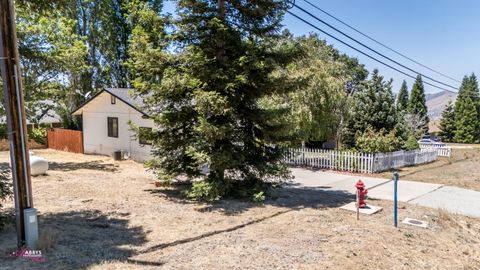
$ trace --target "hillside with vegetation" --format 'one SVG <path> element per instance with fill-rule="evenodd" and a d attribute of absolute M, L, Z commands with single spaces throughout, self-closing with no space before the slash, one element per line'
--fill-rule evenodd
<path fill-rule="evenodd" d="M 428 110 L 428 114 L 431 120 L 437 120 L 441 119 L 442 115 L 442 113 L 447 105 L 451 102 L 454 103 L 456 99 L 458 94 L 451 92 L 445 91 L 441 91 L 436 93 L 426 95 L 426 103 Z"/>

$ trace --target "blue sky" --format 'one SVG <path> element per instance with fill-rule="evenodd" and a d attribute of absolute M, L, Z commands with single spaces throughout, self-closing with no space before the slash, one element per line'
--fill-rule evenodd
<path fill-rule="evenodd" d="M 480 69 L 480 1 L 474 0 L 368 0 L 361 1 L 355 0 L 309 0 L 314 4 L 381 42 L 432 68 L 459 80 L 466 74 L 473 72 L 477 73 Z M 296 4 L 366 44 L 411 68 L 444 82 L 459 87 L 459 83 L 444 78 L 402 58 L 363 37 L 323 14 L 313 9 L 303 0 L 296 0 Z M 320 33 L 320 37 L 324 38 L 342 52 L 358 58 L 370 71 L 377 67 L 385 77 L 394 79 L 394 93 L 399 90 L 401 82 L 405 79 L 411 89 L 413 80 L 388 68 L 333 40 Z M 295 18 L 287 14 L 284 20 L 284 27 L 290 30 L 294 35 L 305 35 L 316 30 Z M 300 10 L 294 8 L 290 10 L 297 14 L 346 41 L 349 41 L 327 27 L 303 14 Z M 168 1 L 165 5 L 165 12 L 174 13 L 174 7 Z M 440 90 L 425 84 L 426 93 L 432 93 Z M 356 46 L 365 51 L 367 50 Z"/>

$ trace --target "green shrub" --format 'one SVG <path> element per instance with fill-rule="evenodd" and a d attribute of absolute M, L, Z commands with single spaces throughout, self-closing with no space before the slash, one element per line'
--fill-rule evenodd
<path fill-rule="evenodd" d="M 7 129 L 7 125 L 5 124 L 0 124 L 0 139 L 8 139 Z"/>
<path fill-rule="evenodd" d="M 32 128 L 28 133 L 29 139 L 33 140 L 37 143 L 42 145 L 46 145 L 47 143 L 47 128 L 43 127 L 35 127 L 37 128 Z"/>
<path fill-rule="evenodd" d="M 367 153 L 382 153 L 393 152 L 401 149 L 403 144 L 402 139 L 396 136 L 396 131 L 395 129 L 387 133 L 382 129 L 376 133 L 372 128 L 368 127 L 363 133 L 357 133 L 355 140 L 356 148 L 361 151 Z"/>
<path fill-rule="evenodd" d="M 404 148 L 407 150 L 414 150 L 419 149 L 419 145 L 418 142 L 417 137 L 413 136 L 409 136 L 407 140 L 404 145 Z"/>
<path fill-rule="evenodd" d="M 259 191 L 261 192 L 254 193 L 251 198 L 252 201 L 256 202 L 260 202 L 265 200 L 266 199 L 265 192 L 263 191 Z"/>
<path fill-rule="evenodd" d="M 9 173 L 6 171 L 0 171 L 0 230 L 8 223 L 12 222 L 13 218 L 11 213 L 4 213 L 2 210 L 2 202 L 3 202 L 12 195 L 12 190 L 10 180 L 9 176 L 8 178 Z"/>
<path fill-rule="evenodd" d="M 225 197 L 242 198 L 247 198 L 255 202 L 265 201 L 266 197 L 266 193 L 276 185 L 273 183 L 265 182 L 257 180 L 225 180 L 222 182 L 218 180 L 209 180 L 197 181 L 193 183 L 191 188 L 184 192 L 187 198 L 197 201 L 206 201 L 210 202 L 218 200 Z"/>
<path fill-rule="evenodd" d="M 214 182 L 200 181 L 198 181 L 193 183 L 191 189 L 187 191 L 186 192 L 186 196 L 190 199 L 197 201 L 215 201 L 220 199 L 222 194 L 221 190 L 219 185 Z"/>
<path fill-rule="evenodd" d="M 10 213 L 6 213 L 0 212 L 0 231 L 2 231 L 7 225 L 12 224 L 14 223 L 15 219 L 14 213 L 8 212 Z"/>

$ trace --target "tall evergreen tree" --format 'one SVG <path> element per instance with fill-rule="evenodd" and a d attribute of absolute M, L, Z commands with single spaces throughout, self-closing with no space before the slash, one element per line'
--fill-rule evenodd
<path fill-rule="evenodd" d="M 479 115 L 480 117 L 479 104 L 480 100 L 479 95 L 479 89 L 476 76 L 473 73 L 469 76 L 465 76 L 462 81 L 455 105 L 455 118 L 456 126 L 455 141 L 465 143 L 474 143 L 480 141 L 480 130 Z"/>
<path fill-rule="evenodd" d="M 409 98 L 408 87 L 406 81 L 404 80 L 401 87 L 397 97 L 396 105 L 397 109 L 398 112 L 402 112 L 408 109 Z"/>
<path fill-rule="evenodd" d="M 392 91 L 391 80 L 386 82 L 384 81 L 384 77 L 379 74 L 378 70 L 374 70 L 371 79 L 365 82 L 361 88 L 353 96 L 353 103 L 350 116 L 343 131 L 342 138 L 342 143 L 348 147 L 355 147 L 355 135 L 365 132 L 369 128 L 376 132 L 382 130 L 388 133 L 394 129 L 398 122 L 395 105 L 395 100 Z"/>
<path fill-rule="evenodd" d="M 417 115 L 423 119 L 425 123 L 425 127 L 426 129 L 429 122 L 428 112 L 428 109 L 426 105 L 426 100 L 423 82 L 422 77 L 418 75 L 412 89 L 408 106 L 408 111 L 410 114 Z"/>
<path fill-rule="evenodd" d="M 452 102 L 449 102 L 442 113 L 442 118 L 440 124 L 440 136 L 444 142 L 453 142 L 454 140 L 456 128 L 455 117 L 454 106 Z"/>
<path fill-rule="evenodd" d="M 296 50 L 287 44 L 278 44 L 282 18 L 288 2 L 265 0 L 253 1 L 195 0 L 177 0 L 178 17 L 173 28 L 179 31 L 174 33 L 176 52 L 165 50 L 166 42 L 158 28 L 154 14 L 138 17 L 150 20 L 139 24 L 134 30 L 130 52 L 132 56 L 130 63 L 135 79 L 134 84 L 138 94 L 144 96 L 150 114 L 161 129 L 152 135 L 155 159 L 149 164 L 164 180 L 180 174 L 192 177 L 200 176 L 199 166 L 208 161 L 210 170 L 204 182 L 194 184 L 192 194 L 208 185 L 208 194 L 217 194 L 209 199 L 239 191 L 238 184 L 249 190 L 264 186 L 265 180 L 285 179 L 288 170 L 279 162 L 283 155 L 283 149 L 278 145 L 282 143 L 284 110 L 261 106 L 259 100 L 274 94 L 288 93 L 294 87 L 287 78 L 286 72 L 282 72 L 291 61 Z"/>
<path fill-rule="evenodd" d="M 464 98 L 455 108 L 460 112 L 455 116 L 456 124 L 456 130 L 454 138 L 456 142 L 463 143 L 479 143 L 478 132 L 478 115 L 477 104 L 469 97 Z"/>

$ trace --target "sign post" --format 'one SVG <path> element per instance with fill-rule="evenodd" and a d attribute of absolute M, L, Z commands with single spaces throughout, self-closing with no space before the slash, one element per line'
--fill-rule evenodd
<path fill-rule="evenodd" d="M 395 170 L 393 174 L 394 186 L 394 226 L 396 227 L 398 226 L 397 221 L 397 192 L 398 180 L 398 176 L 399 176 L 397 171 Z"/>

